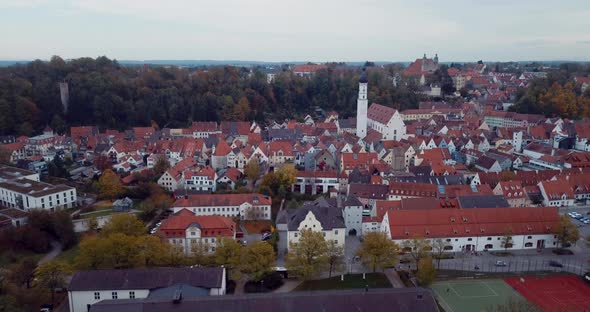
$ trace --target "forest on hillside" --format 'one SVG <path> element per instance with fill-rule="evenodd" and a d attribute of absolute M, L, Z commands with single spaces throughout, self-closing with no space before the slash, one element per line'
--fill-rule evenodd
<path fill-rule="evenodd" d="M 109 128 L 122 130 L 132 126 L 184 127 L 195 121 L 239 120 L 265 122 L 270 119 L 301 118 L 318 107 L 328 111 L 336 110 L 344 118 L 355 114 L 360 68 L 334 63 L 311 78 L 301 78 L 284 69 L 275 78 L 274 82 L 269 84 L 263 69 L 225 66 L 186 68 L 159 66 L 124 66 L 106 57 L 76 59 L 66 61 L 54 55 L 48 62 L 38 60 L 29 63 L 0 68 L 0 134 L 31 135 L 39 133 L 48 125 L 59 133 L 64 133 L 71 125 L 96 125 L 103 129 Z M 389 70 L 375 67 L 369 71 L 369 97 L 372 101 L 400 109 L 417 108 L 420 98 L 410 86 L 394 87 Z M 67 82 L 69 91 L 68 107 L 65 111 L 60 95 L 59 82 Z"/>

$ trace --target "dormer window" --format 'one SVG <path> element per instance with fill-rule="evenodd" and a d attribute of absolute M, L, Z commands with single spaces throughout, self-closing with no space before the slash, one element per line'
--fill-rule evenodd
<path fill-rule="evenodd" d="M 453 222 L 455 222 L 455 218 L 453 217 L 451 217 L 451 222 L 455 223 Z"/>
<path fill-rule="evenodd" d="M 465 217 L 461 218 L 463 219 L 463 222 L 467 222 L 469 220 Z"/>
<path fill-rule="evenodd" d="M 409 232 L 407 231 L 405 231 L 405 235 L 408 236 L 409 236 Z"/>

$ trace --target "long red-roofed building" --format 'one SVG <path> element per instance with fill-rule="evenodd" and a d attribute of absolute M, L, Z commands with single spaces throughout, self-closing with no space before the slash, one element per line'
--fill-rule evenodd
<path fill-rule="evenodd" d="M 559 226 L 559 215 L 556 207 L 532 208 L 524 208 L 454 209 L 408 210 L 390 210 L 385 213 L 380 229 L 385 232 L 389 237 L 401 246 L 407 240 L 419 237 L 429 240 L 441 239 L 446 243 L 445 252 L 496 250 L 515 249 L 551 248 L 557 246 L 557 238 L 555 232 Z M 504 238 L 510 232 L 511 239 L 506 247 Z"/>
<path fill-rule="evenodd" d="M 214 215 L 230 217 L 238 217 L 242 220 L 270 220 L 271 216 L 271 205 L 272 201 L 269 196 L 256 193 L 250 193 L 246 194 L 203 194 L 189 195 L 176 201 L 172 207 L 174 213 L 187 209 L 198 216 L 209 215 Z"/>

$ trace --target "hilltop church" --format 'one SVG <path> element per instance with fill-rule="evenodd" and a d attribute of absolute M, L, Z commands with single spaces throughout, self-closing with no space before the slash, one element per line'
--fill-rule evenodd
<path fill-rule="evenodd" d="M 366 72 L 364 70 L 359 80 L 359 92 L 357 102 L 357 122 L 356 135 L 361 139 L 366 137 L 368 128 L 369 128 L 381 134 L 383 140 L 393 140 L 400 141 L 406 134 L 406 127 L 399 112 L 395 109 L 389 107 L 374 103 L 367 109 L 368 103 L 367 93 L 368 91 L 368 80 Z"/>

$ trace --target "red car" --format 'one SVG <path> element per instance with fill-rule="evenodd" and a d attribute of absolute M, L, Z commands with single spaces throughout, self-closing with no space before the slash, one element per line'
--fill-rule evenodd
<path fill-rule="evenodd" d="M 242 238 L 244 237 L 244 233 L 242 232 L 236 232 L 236 238 Z"/>

